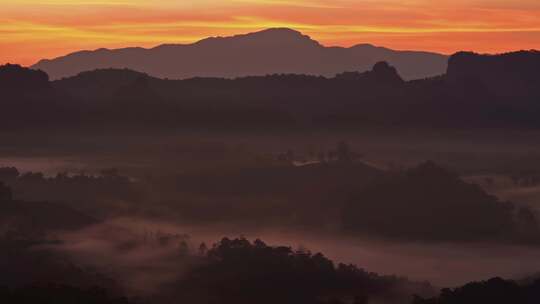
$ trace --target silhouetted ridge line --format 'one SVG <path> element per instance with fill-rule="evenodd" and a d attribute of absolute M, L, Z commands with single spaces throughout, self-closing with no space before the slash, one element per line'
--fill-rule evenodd
<path fill-rule="evenodd" d="M 213 37 L 205 38 L 193 44 L 196 45 L 203 45 L 208 44 L 212 47 L 212 43 L 222 43 L 238 42 L 250 44 L 258 44 L 264 46 L 269 46 L 273 45 L 285 47 L 289 44 L 303 44 L 307 46 L 316 46 L 323 47 L 318 42 L 305 35 L 298 31 L 286 28 L 274 28 L 252 33 L 245 34 L 230 36 L 232 37 Z"/>
<path fill-rule="evenodd" d="M 484 55 L 468 52 L 460 52 L 450 57 L 447 74 L 449 81 L 456 83 L 466 83 L 484 88 L 495 94 L 503 96 L 511 96 L 528 94 L 532 93 L 539 94 L 540 90 L 540 52 L 536 51 L 520 51 L 496 55 Z"/>
<path fill-rule="evenodd" d="M 0 89 L 9 90 L 30 90 L 41 89 L 45 88 L 49 86 L 49 76 L 44 72 L 40 70 L 33 70 L 21 67 L 20 65 L 8 64 L 0 67 Z"/>
<path fill-rule="evenodd" d="M 501 55 L 489 56 L 461 52 L 451 57 L 448 74 L 414 81 L 404 81 L 399 70 L 387 62 L 376 62 L 367 72 L 340 72 L 332 78 L 302 74 L 275 74 L 264 76 L 245 76 L 233 78 L 198 77 L 182 80 L 169 80 L 152 77 L 150 73 L 143 73 L 125 69 L 102 69 L 47 83 L 45 73 L 21 70 L 17 72 L 11 67 L 0 68 L 0 72 L 16 75 L 6 78 L 8 97 L 4 101 L 9 112 L 3 112 L 1 123 L 7 127 L 20 126 L 31 128 L 37 124 L 55 126 L 74 124 L 85 127 L 93 127 L 100 123 L 115 129 L 119 127 L 138 128 L 188 127 L 253 128 L 353 128 L 371 126 L 397 127 L 464 128 L 506 127 L 519 128 L 538 128 L 540 112 L 540 79 L 537 75 L 540 59 L 540 52 L 518 52 Z M 41 86 L 17 90 L 17 85 L 9 85 L 9 79 L 19 79 L 18 85 L 39 82 Z M 41 81 L 36 81 L 35 75 L 40 75 Z"/>
<path fill-rule="evenodd" d="M 447 56 L 427 52 L 397 51 L 365 44 L 357 45 L 349 48 L 339 47 L 326 47 L 306 35 L 294 30 L 285 28 L 275 28 L 257 32 L 227 37 L 212 37 L 190 44 L 167 44 L 148 49 L 135 47 L 110 50 L 100 49 L 93 51 L 80 51 L 50 60 L 42 60 L 32 67 L 45 70 L 53 80 L 76 75 L 80 72 L 104 68 L 130 68 L 159 78 L 182 79 L 197 77 L 219 77 L 232 78 L 246 76 L 259 76 L 271 74 L 298 74 L 319 75 L 330 77 L 347 70 L 368 71 L 377 61 L 386 61 L 397 67 L 404 79 L 412 79 L 423 78 L 442 74 L 446 69 Z"/>

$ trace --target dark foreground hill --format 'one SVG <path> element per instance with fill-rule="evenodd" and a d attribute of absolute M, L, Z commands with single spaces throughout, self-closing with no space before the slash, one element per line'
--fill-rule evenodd
<path fill-rule="evenodd" d="M 0 67 L 0 75 L 13 75 L 27 79 L 18 81 L 16 85 L 10 85 L 10 76 L 0 78 L 0 87 L 4 87 L 2 105 L 8 111 L 2 111 L 0 123 L 6 127 L 17 126 L 21 127 L 50 126 L 129 128 L 150 129 L 186 127 L 257 129 L 280 129 L 380 126 L 466 128 L 504 127 L 539 128 L 540 103 L 540 77 L 537 72 L 540 59 L 540 52 L 531 51 L 496 55 L 479 55 L 459 52 L 450 59 L 448 73 L 442 76 L 409 82 L 402 80 L 398 70 L 384 62 L 376 63 L 371 71 L 342 73 L 330 78 L 301 75 L 277 75 L 231 79 L 213 78 L 196 78 L 184 80 L 164 80 L 129 70 L 108 69 L 82 73 L 74 77 L 48 83 L 45 76 L 36 77 L 36 72 L 14 66 Z"/>
<path fill-rule="evenodd" d="M 54 79 L 76 75 L 81 72 L 107 68 L 126 68 L 147 73 L 155 77 L 177 79 L 197 77 L 223 77 L 228 78 L 248 76 L 260 76 L 278 73 L 320 75 L 330 77 L 343 71 L 357 70 L 366 71 L 378 61 L 387 61 L 398 68 L 405 79 L 415 79 L 444 74 L 447 56 L 428 52 L 396 51 L 367 44 L 360 44 L 349 48 L 337 47 L 326 47 L 294 30 L 280 28 L 231 37 L 218 37 L 205 39 L 193 44 L 183 45 L 162 45 L 151 49 L 137 48 L 129 48 L 112 50 L 106 49 L 78 52 L 54 59 L 41 61 L 32 67 L 44 70 Z"/>
<path fill-rule="evenodd" d="M 208 250 L 203 258 L 206 263 L 197 265 L 192 271 L 169 286 L 169 291 L 163 293 L 160 300 L 164 303 L 170 303 L 177 299 L 182 299 L 190 303 L 237 303 L 241 304 L 256 303 L 283 303 L 287 304 L 306 303 L 334 304 L 351 303 L 359 304 L 372 303 L 408 303 L 411 297 L 411 291 L 427 294 L 432 293 L 433 289 L 430 284 L 413 282 L 406 279 L 393 276 L 384 276 L 366 271 L 353 265 L 336 264 L 320 253 L 314 254 L 308 251 L 296 251 L 284 246 L 270 246 L 259 240 L 251 242 L 243 238 L 235 239 L 224 238 Z"/>

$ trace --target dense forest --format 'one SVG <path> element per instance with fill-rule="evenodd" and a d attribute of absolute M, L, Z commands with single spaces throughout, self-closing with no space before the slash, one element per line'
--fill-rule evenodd
<path fill-rule="evenodd" d="M 444 75 L 423 80 L 403 81 L 397 70 L 384 62 L 377 63 L 369 72 L 346 72 L 331 78 L 301 75 L 274 75 L 233 79 L 197 78 L 182 80 L 162 80 L 135 71 L 109 69 L 84 72 L 76 76 L 50 82 L 44 72 L 31 70 L 12 65 L 3 66 L 0 70 L 0 87 L 3 93 L 3 128 L 23 128 L 38 124 L 50 127 L 68 126 L 72 128 L 144 128 L 176 128 L 180 127 L 217 128 L 293 129 L 298 128 L 354 128 L 370 126 L 415 126 L 447 128 L 492 127 L 536 128 L 539 109 L 536 102 L 540 96 L 538 79 L 535 75 L 540 63 L 540 53 L 524 51 L 499 55 L 478 55 L 470 53 L 457 53 L 449 59 L 448 72 Z"/>

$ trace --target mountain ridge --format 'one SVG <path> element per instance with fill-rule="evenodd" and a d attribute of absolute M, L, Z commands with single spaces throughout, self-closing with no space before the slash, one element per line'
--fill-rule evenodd
<path fill-rule="evenodd" d="M 149 73 L 141 73 L 123 69 L 105 69 L 79 73 L 78 76 L 46 82 L 47 74 L 11 66 L 0 67 L 0 75 L 5 74 L 5 82 L 0 83 L 4 90 L 4 107 L 8 110 L 0 116 L 1 126 L 27 128 L 37 125 L 64 126 L 74 124 L 89 127 L 106 124 L 111 128 L 126 127 L 156 128 L 185 127 L 273 128 L 277 129 L 308 128 L 358 128 L 370 126 L 387 127 L 476 128 L 494 127 L 539 128 L 540 107 L 537 102 L 540 97 L 540 53 L 533 51 L 488 56 L 471 53 L 458 53 L 451 58 L 447 74 L 413 81 L 404 80 L 394 65 L 382 62 L 373 65 L 370 71 L 362 72 L 357 71 L 345 72 L 329 77 L 280 73 L 262 76 L 249 76 L 232 78 L 205 77 L 177 80 L 156 78 Z M 21 75 L 33 86 L 10 85 L 10 80 Z M 42 75 L 35 82 L 32 75 Z"/>
<path fill-rule="evenodd" d="M 445 74 L 448 56 L 439 54 L 420 51 L 397 51 L 386 48 L 363 43 L 349 47 L 325 46 L 301 32 L 285 28 L 275 28 L 256 32 L 226 37 L 209 37 L 190 44 L 163 44 L 151 48 L 133 47 L 114 49 L 101 48 L 94 50 L 85 50 L 72 53 L 52 59 L 42 59 L 31 68 L 44 70 L 54 80 L 72 76 L 85 71 L 107 68 L 126 68 L 142 72 L 158 78 L 183 79 L 197 77 L 213 77 L 232 78 L 246 76 L 262 76 L 272 74 L 301 74 L 331 77 L 344 71 L 367 71 L 377 62 L 386 61 L 397 68 L 403 78 L 407 80 L 423 78 Z"/>

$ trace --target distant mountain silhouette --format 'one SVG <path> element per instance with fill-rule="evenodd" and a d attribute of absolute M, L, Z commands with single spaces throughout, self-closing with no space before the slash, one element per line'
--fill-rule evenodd
<path fill-rule="evenodd" d="M 404 79 L 418 79 L 443 74 L 447 65 L 447 56 L 428 52 L 396 51 L 367 44 L 360 44 L 349 48 L 337 47 L 326 47 L 299 32 L 284 28 L 276 28 L 248 34 L 229 37 L 208 38 L 192 44 L 182 45 L 162 45 L 149 49 L 142 48 L 104 49 L 77 52 L 51 60 L 42 60 L 31 68 L 46 71 L 52 79 L 74 76 L 83 71 L 108 68 L 126 68 L 146 73 L 158 78 L 182 79 L 196 77 L 218 77 L 231 78 L 247 76 L 260 76 L 277 73 L 319 75 L 331 77 L 344 71 L 366 71 L 379 61 L 386 61 L 397 68 Z"/>

